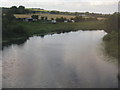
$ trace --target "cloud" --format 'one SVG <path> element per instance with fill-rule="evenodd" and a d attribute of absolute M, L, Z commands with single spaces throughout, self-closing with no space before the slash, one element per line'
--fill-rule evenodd
<path fill-rule="evenodd" d="M 105 5 L 112 5 L 116 3 L 117 4 L 119 2 L 115 1 L 114 2 L 112 1 L 93 1 L 95 2 L 90 2 L 90 5 L 96 6 Z"/>

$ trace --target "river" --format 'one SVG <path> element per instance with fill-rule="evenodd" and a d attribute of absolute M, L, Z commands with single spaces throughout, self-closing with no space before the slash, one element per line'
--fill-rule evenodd
<path fill-rule="evenodd" d="M 3 56 L 2 61 L 3 66 L 2 71 L 3 69 L 3 75 L 2 84 L 3 88 L 114 88 L 118 87 L 118 80 L 117 76 L 118 74 L 118 70 L 117 63 L 113 59 L 112 57 L 107 56 L 104 52 L 104 45 L 102 39 L 106 34 L 103 30 L 91 31 L 86 31 L 78 30 L 80 31 L 65 33 L 49 35 L 45 35 L 44 37 L 36 36 L 31 37 L 21 44 L 12 44 L 3 48 L 2 55 Z"/>

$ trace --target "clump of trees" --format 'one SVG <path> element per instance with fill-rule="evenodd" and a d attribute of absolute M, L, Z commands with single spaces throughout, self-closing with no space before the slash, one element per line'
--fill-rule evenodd
<path fill-rule="evenodd" d="M 6 12 L 7 13 L 2 14 L 2 33 L 3 39 L 15 37 L 26 35 L 27 35 L 27 33 L 24 27 L 20 25 L 19 26 L 16 22 L 16 19 L 14 15 L 13 16 L 14 12 L 12 11 L 16 11 L 12 9 L 11 11 L 11 9 Z"/>
<path fill-rule="evenodd" d="M 3 13 L 6 13 L 10 11 L 12 14 L 22 14 L 31 13 L 32 11 L 27 9 L 26 10 L 24 6 L 18 6 L 20 7 L 14 6 L 10 7 L 12 8 L 2 8 Z"/>
<path fill-rule="evenodd" d="M 115 13 L 111 15 L 106 19 L 108 20 L 105 20 L 105 31 L 109 34 L 105 36 L 104 39 L 105 40 L 111 40 L 116 38 L 116 40 L 117 40 L 120 33 L 120 13 Z M 114 39 L 114 41 L 115 41 L 115 40 Z"/>
<path fill-rule="evenodd" d="M 65 18 L 66 17 L 56 18 L 57 23 L 58 22 L 62 22 L 66 21 L 71 22 L 73 20 L 76 22 L 91 21 L 96 21 L 98 19 L 96 18 L 91 18 L 93 17 L 85 18 L 82 16 L 77 16 L 75 17 L 73 18 L 73 17 L 69 19 Z"/>
<path fill-rule="evenodd" d="M 60 14 L 60 12 L 58 11 L 52 11 L 49 13 L 54 14 Z"/>
<path fill-rule="evenodd" d="M 44 20 L 47 21 L 48 19 L 48 17 L 46 17 L 42 16 L 41 19 L 43 22 Z"/>
<path fill-rule="evenodd" d="M 56 18 L 56 21 L 59 22 L 63 22 L 68 19 L 65 19 L 67 18 L 62 17 L 60 18 Z"/>
<path fill-rule="evenodd" d="M 120 35 L 120 13 L 115 13 L 111 15 L 110 15 L 105 22 L 105 26 L 106 26 L 105 30 L 108 34 L 106 36 L 105 35 L 103 39 L 105 42 L 105 49 L 108 55 L 109 54 L 111 56 L 116 57 L 116 59 L 119 55 L 120 57 L 120 53 L 118 53 L 119 48 L 118 47 L 120 46 L 120 42 L 119 44 L 120 40 L 118 36 Z"/>
<path fill-rule="evenodd" d="M 48 19 L 48 17 L 45 17 L 46 22 Z"/>
<path fill-rule="evenodd" d="M 34 19 L 39 19 L 39 16 L 37 15 L 32 15 L 31 17 Z"/>
<path fill-rule="evenodd" d="M 84 21 L 84 18 L 81 16 L 77 16 L 74 18 L 75 22 L 80 22 Z"/>
<path fill-rule="evenodd" d="M 105 22 L 106 27 L 105 30 L 105 31 L 109 33 L 113 31 L 119 32 L 118 31 L 119 28 L 120 30 L 120 13 L 114 13 L 114 14 L 109 16 Z"/>

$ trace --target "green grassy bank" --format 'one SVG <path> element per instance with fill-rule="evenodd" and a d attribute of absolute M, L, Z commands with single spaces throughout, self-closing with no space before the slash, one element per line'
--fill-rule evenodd
<path fill-rule="evenodd" d="M 13 28 L 15 29 L 14 32 L 17 32 L 13 34 L 12 32 L 10 35 L 10 37 L 7 37 L 3 38 L 3 39 L 2 43 L 6 43 L 8 42 L 20 40 L 27 37 L 35 35 L 45 35 L 51 33 L 56 33 L 67 32 L 79 30 L 99 30 L 104 29 L 104 22 L 102 21 L 87 21 L 89 22 L 84 22 L 68 23 L 59 23 L 53 24 L 49 22 L 16 22 L 18 26 L 19 25 L 21 27 L 23 27 L 21 28 Z M 23 29 L 22 34 L 19 33 L 22 33 L 17 31 L 20 29 L 21 32 L 21 29 L 23 28 Z M 14 25 L 11 26 L 15 27 Z M 25 31 L 25 35 L 24 33 Z"/>
<path fill-rule="evenodd" d="M 115 13 L 111 15 L 110 15 L 106 21 L 105 22 L 106 28 L 105 26 L 105 31 L 108 33 L 103 39 L 105 43 L 105 49 L 108 55 L 111 56 L 118 58 L 120 55 L 120 53 L 118 53 L 120 44 L 119 43 L 120 41 L 118 40 L 120 40 L 118 36 L 120 35 L 119 31 L 120 33 L 120 13 Z"/>
<path fill-rule="evenodd" d="M 119 46 L 118 41 L 118 33 L 113 31 L 114 32 L 109 33 L 105 36 L 104 36 L 103 40 L 105 45 L 105 50 L 108 55 L 113 57 L 118 58 L 118 54 L 120 57 L 120 54 L 118 52 L 118 46 L 119 48 L 118 44 Z"/>
<path fill-rule="evenodd" d="M 68 32 L 66 31 L 70 32 L 68 31 L 83 30 L 97 30 L 104 29 L 104 25 L 102 21 L 91 21 L 87 22 L 83 22 L 69 23 L 60 23 L 54 24 L 48 23 L 34 22 L 19 22 L 19 24 L 23 26 L 24 28 L 25 26 L 25 29 L 29 35 L 39 34 L 43 34 L 55 32 Z"/>

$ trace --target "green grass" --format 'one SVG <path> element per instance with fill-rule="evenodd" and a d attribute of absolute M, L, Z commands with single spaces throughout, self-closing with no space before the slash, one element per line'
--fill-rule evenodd
<path fill-rule="evenodd" d="M 104 25 L 102 21 L 91 21 L 89 22 L 83 22 L 69 23 L 60 23 L 54 24 L 48 23 L 34 22 L 19 22 L 20 25 L 24 26 L 27 31 L 29 35 L 38 34 L 43 34 L 55 32 L 64 32 L 78 30 L 97 30 L 104 29 Z"/>
<path fill-rule="evenodd" d="M 106 36 L 105 35 L 103 39 L 105 43 L 104 42 L 105 46 L 105 50 L 108 55 L 113 57 L 118 58 L 118 54 L 120 57 L 120 54 L 118 52 L 118 33 L 116 32 L 110 32 L 112 33 L 108 33 Z"/>
<path fill-rule="evenodd" d="M 49 21 L 47 22 L 16 22 L 17 24 L 23 27 L 24 27 L 24 29 L 26 33 L 25 35 L 22 35 L 18 33 L 12 35 L 10 38 L 8 37 L 3 38 L 2 43 L 4 43 L 20 40 L 23 38 L 24 38 L 35 35 L 42 35 L 40 36 L 52 33 L 56 33 L 67 32 L 79 30 L 99 30 L 104 29 L 104 25 L 103 21 L 94 21 L 84 22 L 68 23 L 61 23 L 53 24 Z"/>

